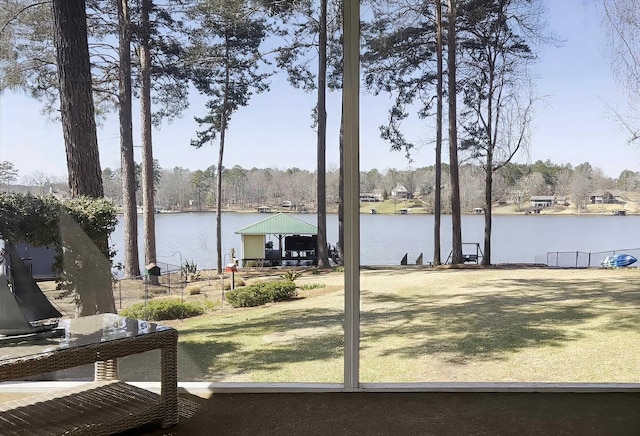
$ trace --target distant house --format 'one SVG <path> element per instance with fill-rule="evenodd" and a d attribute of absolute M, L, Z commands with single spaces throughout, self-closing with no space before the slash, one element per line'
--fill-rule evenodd
<path fill-rule="evenodd" d="M 621 191 L 617 190 L 608 190 L 606 191 L 597 191 L 589 195 L 589 202 L 592 204 L 616 204 L 622 202 Z"/>
<path fill-rule="evenodd" d="M 396 187 L 392 189 L 391 193 L 391 197 L 394 199 L 399 200 L 406 200 L 408 197 L 408 191 L 404 186 L 399 183 L 398 183 Z"/>
<path fill-rule="evenodd" d="M 554 196 L 532 196 L 531 195 L 530 200 L 531 207 L 536 208 L 544 208 L 554 206 L 556 197 Z"/>
<path fill-rule="evenodd" d="M 360 202 L 379 202 L 383 201 L 383 197 L 381 193 L 361 193 L 360 196 Z"/>

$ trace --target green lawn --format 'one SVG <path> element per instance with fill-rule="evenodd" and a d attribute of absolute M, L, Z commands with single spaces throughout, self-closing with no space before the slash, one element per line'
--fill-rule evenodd
<path fill-rule="evenodd" d="M 529 269 L 400 270 L 362 271 L 361 381 L 370 382 L 637 382 L 640 374 L 640 290 L 638 284 L 639 269 L 607 270 L 559 270 Z M 300 292 L 300 298 L 293 301 L 246 309 L 232 309 L 227 306 L 217 312 L 188 320 L 171 322 L 180 331 L 179 380 L 258 382 L 343 382 L 343 290 L 341 273 L 302 276 L 296 283 L 324 283 L 326 287 Z M 154 379 L 156 371 L 139 356 L 122 365 L 122 373 L 126 379 Z"/>

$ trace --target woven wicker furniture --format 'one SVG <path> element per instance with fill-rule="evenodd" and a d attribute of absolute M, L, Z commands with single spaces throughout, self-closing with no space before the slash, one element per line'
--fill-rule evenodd
<path fill-rule="evenodd" d="M 35 375 L 96 362 L 95 381 L 70 390 L 58 391 L 53 394 L 43 394 L 0 404 L 0 435 L 60 435 L 65 434 L 108 435 L 157 421 L 165 428 L 178 422 L 177 374 L 177 330 L 153 323 L 123 317 L 113 314 L 104 314 L 62 321 L 60 325 L 64 328 L 64 336 L 56 339 L 32 340 L 17 344 L 12 344 L 0 347 L 0 381 L 18 380 Z M 161 349 L 161 395 L 117 381 L 117 358 L 152 350 Z"/>

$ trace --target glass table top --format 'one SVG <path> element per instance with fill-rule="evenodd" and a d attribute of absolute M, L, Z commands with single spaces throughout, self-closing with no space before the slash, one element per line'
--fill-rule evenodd
<path fill-rule="evenodd" d="M 4 361 L 77 347 L 81 347 L 107 341 L 171 330 L 169 327 L 146 321 L 128 318 L 115 314 L 101 314 L 71 319 L 60 320 L 52 338 L 52 333 L 34 334 L 18 338 L 11 338 L 6 341 L 0 341 L 0 364 Z"/>

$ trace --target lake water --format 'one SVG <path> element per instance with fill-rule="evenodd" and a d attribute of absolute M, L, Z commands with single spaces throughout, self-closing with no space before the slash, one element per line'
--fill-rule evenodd
<path fill-rule="evenodd" d="M 547 263 L 547 252 L 574 252 L 561 257 L 560 265 L 571 266 L 575 261 L 575 252 L 608 252 L 625 249 L 638 258 L 639 251 L 629 250 L 640 247 L 640 216 L 591 216 L 512 215 L 508 216 L 494 216 L 492 239 L 492 263 Z M 414 263 L 420 253 L 424 253 L 424 263 L 431 261 L 433 256 L 433 215 L 363 215 L 361 217 L 361 265 L 399 265 L 403 255 L 408 254 L 408 264 Z M 156 249 L 159 264 L 180 265 L 181 261 L 190 260 L 197 262 L 199 268 L 214 268 L 216 260 L 216 213 L 169 213 L 156 215 Z M 271 216 L 257 213 L 222 213 L 222 224 L 224 263 L 228 263 L 230 250 L 235 248 L 237 257 L 241 258 L 241 238 L 236 231 Z M 462 220 L 463 243 L 478 243 L 483 247 L 484 219 L 482 215 L 463 215 Z M 442 218 L 441 244 L 442 250 L 441 258 L 445 262 L 451 250 L 451 217 L 445 214 Z M 115 262 L 123 261 L 122 248 L 124 244 L 123 228 L 119 224 L 110 238 L 117 252 Z M 338 233 L 337 214 L 327 216 L 327 239 L 333 246 L 336 242 Z M 318 222 L 315 214 L 291 214 L 296 218 L 314 225 Z M 142 229 L 142 217 L 139 216 L 139 241 L 141 264 L 144 263 Z M 474 246 L 465 246 L 463 251 L 476 253 Z M 278 238 L 267 236 L 267 240 L 273 240 L 276 247 Z"/>

